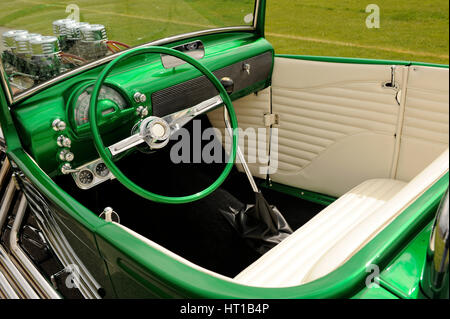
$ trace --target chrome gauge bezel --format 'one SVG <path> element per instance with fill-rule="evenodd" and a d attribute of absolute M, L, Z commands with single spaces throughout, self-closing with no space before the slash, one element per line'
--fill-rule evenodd
<path fill-rule="evenodd" d="M 90 170 L 86 168 L 85 168 L 81 170 L 77 173 L 77 178 L 80 184 L 85 185 L 87 186 L 92 184 L 94 180 L 94 173 Z M 89 178 L 90 182 L 84 182 L 83 179 L 85 174 L 89 174 Z"/>
<path fill-rule="evenodd" d="M 111 174 L 110 170 L 109 169 L 103 161 L 101 161 L 97 163 L 96 164 L 93 172 L 97 177 L 102 179 L 107 177 L 107 176 Z M 104 167 L 104 172 L 108 172 L 104 175 L 98 173 L 98 170 L 97 170 L 100 165 L 103 165 Z"/>
<path fill-rule="evenodd" d="M 89 123 L 88 115 L 89 113 L 90 96 L 95 84 L 88 86 L 78 94 L 73 102 L 73 120 L 76 126 L 79 127 L 83 126 Z M 100 91 L 99 96 L 99 100 L 104 99 L 104 95 L 111 95 L 111 98 L 107 98 L 114 102 L 118 107 L 120 111 L 126 109 L 127 105 L 126 99 L 114 88 L 108 85 L 103 85 Z M 79 116 L 80 117 L 82 116 L 85 115 L 86 117 L 80 120 Z M 78 114 L 78 112 L 82 112 L 83 114 Z"/>
<path fill-rule="evenodd" d="M 72 173 L 71 174 L 77 186 L 81 189 L 86 190 L 98 185 L 104 182 L 116 178 L 112 174 L 108 168 L 108 173 L 104 176 L 99 175 L 96 171 L 97 166 L 101 164 L 105 165 L 101 159 L 98 159 L 77 168 L 76 167 L 76 172 Z M 93 178 L 92 182 L 88 184 L 85 184 L 80 181 L 80 173 L 84 171 L 88 171 L 92 174 Z"/>
<path fill-rule="evenodd" d="M 76 120 L 76 114 L 77 102 L 79 98 L 89 87 L 94 85 L 96 81 L 85 81 L 74 88 L 68 100 L 66 110 L 66 120 L 67 118 L 71 129 L 77 137 L 78 136 L 89 135 L 89 121 L 80 125 Z M 130 99 L 127 93 L 120 87 L 116 85 L 109 83 L 105 82 L 104 85 L 110 88 L 119 94 L 125 103 L 125 108 L 120 110 L 121 114 L 129 111 L 131 113 L 134 109 L 134 103 Z"/>

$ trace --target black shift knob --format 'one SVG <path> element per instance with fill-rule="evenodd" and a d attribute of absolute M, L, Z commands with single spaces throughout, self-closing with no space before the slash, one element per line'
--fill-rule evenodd
<path fill-rule="evenodd" d="M 229 77 L 223 77 L 220 81 L 221 83 L 224 87 L 229 95 L 231 95 L 233 93 L 234 89 L 234 81 Z"/>

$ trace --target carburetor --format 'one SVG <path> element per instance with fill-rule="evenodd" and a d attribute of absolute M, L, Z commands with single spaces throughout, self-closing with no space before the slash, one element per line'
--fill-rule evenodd
<path fill-rule="evenodd" d="M 1 56 L 5 62 L 12 66 L 14 72 L 9 76 L 26 76 L 34 80 L 46 80 L 60 73 L 59 43 L 57 38 L 52 36 L 44 36 L 34 33 L 29 33 L 25 30 L 11 30 L 3 33 L 3 43 L 6 49 Z"/>
<path fill-rule="evenodd" d="M 50 79 L 62 73 L 85 63 L 104 57 L 109 53 L 107 35 L 105 26 L 100 24 L 90 24 L 86 22 L 79 22 L 69 19 L 60 19 L 52 23 L 54 36 L 46 36 L 34 33 L 30 33 L 26 30 L 11 30 L 3 33 L 2 36 L 3 45 L 5 49 L 1 54 L 2 60 L 12 85 L 20 89 L 25 89 L 39 83 Z"/>
<path fill-rule="evenodd" d="M 104 25 L 96 24 L 90 24 L 86 22 L 75 22 L 74 20 L 66 19 L 61 19 L 53 22 L 53 29 L 55 36 L 57 36 L 60 42 L 62 50 L 67 53 L 77 56 L 88 61 L 98 59 L 107 55 L 108 51 L 106 43 L 107 39 L 106 29 Z"/>

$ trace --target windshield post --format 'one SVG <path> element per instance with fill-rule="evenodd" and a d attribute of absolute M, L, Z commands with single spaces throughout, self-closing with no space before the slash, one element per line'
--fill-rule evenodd
<path fill-rule="evenodd" d="M 255 15 L 256 20 L 255 31 L 257 35 L 261 37 L 265 37 L 265 26 L 266 6 L 266 0 L 256 0 L 255 7 L 256 14 Z"/>

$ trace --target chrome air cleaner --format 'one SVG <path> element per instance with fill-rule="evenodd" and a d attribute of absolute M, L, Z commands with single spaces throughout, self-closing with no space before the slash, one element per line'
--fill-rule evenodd
<path fill-rule="evenodd" d="M 88 60 L 92 60 L 100 58 L 106 56 L 107 52 L 107 48 L 106 43 L 107 39 L 107 35 L 105 26 L 100 24 L 88 24 L 80 27 L 80 32 L 81 40 L 78 45 L 79 51 L 79 55 L 84 58 Z"/>
<path fill-rule="evenodd" d="M 8 49 L 14 52 L 16 47 L 16 45 L 15 38 L 21 35 L 25 35 L 28 34 L 28 31 L 24 30 L 9 30 L 11 31 L 4 32 L 2 35 L 2 37 L 3 43 L 6 49 L 8 50 Z"/>

